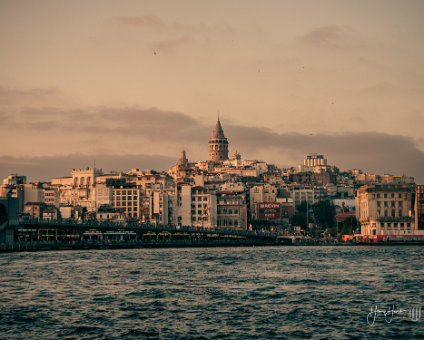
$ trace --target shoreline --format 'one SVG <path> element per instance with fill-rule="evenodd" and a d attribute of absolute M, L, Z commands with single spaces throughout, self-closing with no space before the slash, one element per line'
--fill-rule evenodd
<path fill-rule="evenodd" d="M 186 241 L 182 240 L 168 241 L 161 240 L 160 242 L 127 242 L 123 241 L 105 242 L 77 242 L 73 243 L 59 242 L 47 242 L 15 243 L 7 245 L 5 244 L 0 245 L 0 253 L 25 252 L 68 250 L 126 249 L 153 248 L 200 248 L 223 247 L 299 247 L 303 246 L 312 247 L 329 247 L 340 246 L 344 247 L 369 246 L 379 247 L 384 246 L 411 246 L 424 245 L 424 241 L 406 242 L 350 243 L 339 242 L 337 243 L 297 243 L 293 244 L 285 243 L 251 242 L 244 240 L 237 241 L 233 240 L 223 241 L 225 240 L 213 241 Z"/>

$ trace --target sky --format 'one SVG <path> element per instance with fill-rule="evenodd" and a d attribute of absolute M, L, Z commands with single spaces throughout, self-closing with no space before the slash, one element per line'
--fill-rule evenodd
<path fill-rule="evenodd" d="M 24 174 L 32 181 L 70 175 L 72 169 L 95 165 L 106 170 L 127 171 L 132 168 L 166 170 L 177 162 L 183 148 L 191 162 L 208 159 L 208 140 L 211 136 L 219 113 L 224 132 L 229 141 L 230 156 L 238 151 L 244 159 L 258 159 L 283 167 L 298 166 L 309 152 L 324 154 L 329 163 L 343 170 L 360 169 L 369 173 L 404 174 L 415 177 L 417 183 L 424 183 L 424 137 L 423 133 L 424 61 L 424 0 L 296 0 L 170 1 L 119 0 L 35 0 L 0 0 L 0 162 L 0 178 L 12 173 Z"/>

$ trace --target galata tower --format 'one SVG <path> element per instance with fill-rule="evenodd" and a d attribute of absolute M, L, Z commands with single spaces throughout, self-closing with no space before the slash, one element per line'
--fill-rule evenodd
<path fill-rule="evenodd" d="M 228 141 L 224 134 L 219 118 L 219 113 L 218 118 L 212 137 L 209 141 L 209 161 L 214 162 L 222 162 L 228 159 Z"/>

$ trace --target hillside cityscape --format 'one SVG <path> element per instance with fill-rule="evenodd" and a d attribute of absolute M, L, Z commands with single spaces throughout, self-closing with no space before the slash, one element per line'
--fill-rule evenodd
<path fill-rule="evenodd" d="M 342 171 L 334 165 L 329 165 L 324 155 L 308 154 L 300 166 L 283 169 L 259 160 L 245 160 L 237 151 L 229 157 L 229 143 L 218 117 L 212 136 L 209 140 L 209 161 L 190 162 L 184 149 L 177 163 L 166 171 L 145 171 L 135 168 L 127 172 L 105 173 L 98 168 L 73 169 L 69 177 L 52 178 L 50 182 L 27 183 L 25 175 L 13 174 L 4 179 L 1 188 L 1 197 L 17 197 L 21 218 L 53 220 L 104 221 L 119 223 L 143 223 L 153 225 L 188 226 L 217 229 L 253 230 L 330 237 L 354 235 L 380 237 L 397 235 L 401 236 L 424 235 L 424 186 L 415 184 L 413 178 L 405 175 L 367 174 L 358 169 Z"/>

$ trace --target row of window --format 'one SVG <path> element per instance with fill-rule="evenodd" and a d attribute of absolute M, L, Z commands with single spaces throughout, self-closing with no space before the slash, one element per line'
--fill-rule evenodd
<path fill-rule="evenodd" d="M 393 193 L 390 194 L 386 193 L 382 193 L 384 194 L 377 193 L 376 196 L 378 198 L 382 198 L 380 197 L 386 198 L 390 197 L 391 198 L 396 198 L 394 197 L 401 198 L 402 198 L 402 194 L 400 193 L 397 194 Z M 403 194 L 405 199 L 407 199 L 408 198 L 408 194 L 406 193 L 404 194 Z"/>
<path fill-rule="evenodd" d="M 207 201 L 208 199 L 208 197 L 206 196 L 201 197 L 203 196 L 193 196 L 192 199 L 192 201 Z"/>
<path fill-rule="evenodd" d="M 208 217 L 197 217 L 197 218 L 193 216 L 192 218 L 192 222 L 199 221 L 208 221 Z"/>
<path fill-rule="evenodd" d="M 229 200 L 231 199 L 226 200 L 226 199 L 222 200 L 219 200 L 218 203 L 220 205 L 235 205 L 239 204 L 239 201 L 235 199 Z"/>
<path fill-rule="evenodd" d="M 129 200 L 133 200 L 137 201 L 138 199 L 138 197 L 136 196 L 114 196 L 114 199 L 117 201 L 123 200 L 124 201 L 128 199 Z"/>
<path fill-rule="evenodd" d="M 197 207 L 200 208 L 202 207 L 202 204 L 199 203 L 198 205 L 197 203 Z M 206 209 L 207 209 L 207 204 L 203 204 L 203 208 Z M 196 206 L 194 203 L 193 205 L 192 203 L 191 208 L 196 208 Z"/>
<path fill-rule="evenodd" d="M 138 190 L 126 189 L 122 189 L 114 191 L 114 195 L 137 195 Z"/>
<path fill-rule="evenodd" d="M 200 215 L 207 215 L 208 213 L 208 211 L 206 210 L 197 210 L 197 214 Z M 191 210 L 191 214 L 193 215 L 196 215 L 196 210 Z"/>
<path fill-rule="evenodd" d="M 238 219 L 218 219 L 217 221 L 217 225 L 220 226 L 238 226 L 239 224 L 239 223 Z"/>
<path fill-rule="evenodd" d="M 396 202 L 398 207 L 402 207 L 403 205 L 403 201 L 399 201 L 397 202 L 393 201 L 389 202 L 388 201 L 380 202 L 382 201 L 377 201 L 377 207 L 380 207 L 383 202 L 384 207 L 388 207 L 390 203 L 391 208 L 392 207 L 395 207 L 396 204 Z"/>
<path fill-rule="evenodd" d="M 404 228 L 409 228 L 411 227 L 411 223 L 398 222 L 395 222 L 391 223 L 381 223 L 381 228 L 399 228 L 397 227 Z"/>
<path fill-rule="evenodd" d="M 395 217 L 396 216 L 396 212 L 395 210 L 391 210 L 391 217 Z M 386 209 L 384 212 L 384 217 L 389 217 L 389 213 Z M 377 210 L 377 215 L 378 217 L 383 216 L 381 211 L 379 210 Z M 401 209 L 400 211 L 399 209 L 397 217 L 398 215 L 398 217 L 402 217 L 403 214 Z"/>
<path fill-rule="evenodd" d="M 130 201 L 126 202 L 126 201 L 124 202 L 115 202 L 115 206 L 119 207 L 123 206 L 121 207 L 130 206 L 137 206 L 137 202 Z"/>
<path fill-rule="evenodd" d="M 232 209 L 222 208 L 218 208 L 217 211 L 218 214 L 239 214 L 239 209 Z"/>

